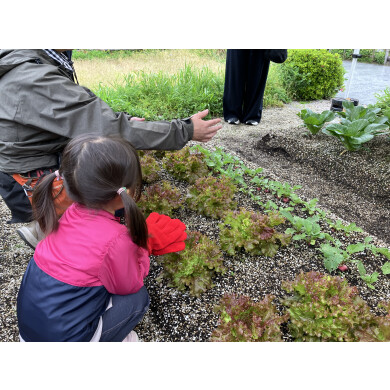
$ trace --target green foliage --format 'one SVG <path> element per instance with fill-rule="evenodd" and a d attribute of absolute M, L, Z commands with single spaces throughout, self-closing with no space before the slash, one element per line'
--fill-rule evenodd
<path fill-rule="evenodd" d="M 341 220 L 337 220 L 334 222 L 328 219 L 327 221 L 329 225 L 329 226 L 337 231 L 341 231 L 341 230 L 345 232 L 346 236 L 349 236 L 351 232 L 363 232 L 363 230 L 361 228 L 357 227 L 355 223 L 351 223 L 347 225 L 344 225 Z"/>
<path fill-rule="evenodd" d="M 305 125 L 310 131 L 314 135 L 318 133 L 322 128 L 325 123 L 332 121 L 335 117 L 335 113 L 329 110 L 324 110 L 321 114 L 315 113 L 309 109 L 302 109 L 297 115 L 303 120 Z"/>
<path fill-rule="evenodd" d="M 285 222 L 285 219 L 275 212 L 272 212 L 267 215 L 263 215 L 259 213 L 252 212 L 242 209 L 239 211 L 229 212 L 223 222 L 219 225 L 220 229 L 220 239 L 221 249 L 225 251 L 230 255 L 234 255 L 237 250 L 243 249 L 250 254 L 267 256 L 271 257 L 275 255 L 280 245 L 285 246 L 289 243 L 291 236 L 277 231 L 273 227 Z"/>
<path fill-rule="evenodd" d="M 81 60 L 104 59 L 108 58 L 113 59 L 118 59 L 128 57 L 133 55 L 139 50 L 96 50 L 78 49 L 73 51 L 72 56 L 72 60 Z"/>
<path fill-rule="evenodd" d="M 165 277 L 169 280 L 169 286 L 174 287 L 181 291 L 189 288 L 190 295 L 198 296 L 208 289 L 213 287 L 212 277 L 217 273 L 225 273 L 225 268 L 223 265 L 223 258 L 219 248 L 215 243 L 206 236 L 197 231 L 187 231 L 186 248 L 182 251 L 174 253 L 169 253 L 158 257 L 157 261 L 161 263 L 163 267 L 163 271 L 160 278 Z"/>
<path fill-rule="evenodd" d="M 189 187 L 186 199 L 189 208 L 203 215 L 217 219 L 224 217 L 228 211 L 235 209 L 237 204 L 233 199 L 237 188 L 229 178 L 224 176 L 217 178 L 211 176 L 200 178 L 195 182 L 195 184 Z"/>
<path fill-rule="evenodd" d="M 295 341 L 385 341 L 390 339 L 390 331 L 387 327 L 389 319 L 385 317 L 378 317 L 372 314 L 369 307 L 358 295 L 357 287 L 350 287 L 344 279 L 314 272 L 302 273 L 296 277 L 293 282 L 282 282 L 282 288 L 293 295 L 282 300 L 282 304 L 288 307 L 290 318 L 289 329 Z"/>
<path fill-rule="evenodd" d="M 227 294 L 222 297 L 220 304 L 215 309 L 220 315 L 220 323 L 211 336 L 211 341 L 228 342 L 263 342 L 267 341 L 274 342 L 283 342 L 280 325 L 288 320 L 288 313 L 281 316 L 277 314 L 275 306 L 271 302 L 276 298 L 268 294 L 263 300 L 257 302 L 251 301 L 249 297 L 243 296 L 229 295 Z"/>
<path fill-rule="evenodd" d="M 312 100 L 327 99 L 335 96 L 340 88 L 342 88 L 344 83 L 344 70 L 341 57 L 337 54 L 332 54 L 326 50 L 308 49 L 295 49 L 288 51 L 288 58 L 280 67 L 281 75 L 284 86 L 292 98 L 304 100 Z"/>
<path fill-rule="evenodd" d="M 383 93 L 377 93 L 373 96 L 375 96 L 377 100 L 374 106 L 383 110 L 390 108 L 390 87 L 386 87 L 382 92 Z"/>
<path fill-rule="evenodd" d="M 167 152 L 163 160 L 163 166 L 172 176 L 178 180 L 186 181 L 191 184 L 195 183 L 197 179 L 208 175 L 209 171 L 206 163 L 203 158 L 203 154 L 195 150 L 193 150 L 188 147 L 184 147 L 184 148 L 178 151 L 174 152 Z"/>
<path fill-rule="evenodd" d="M 156 120 L 188 117 L 201 110 L 209 109 L 209 116 L 214 117 L 222 115 L 222 101 L 224 85 L 224 77 L 222 71 L 217 74 L 205 67 L 200 70 L 187 66 L 175 74 L 171 75 L 161 72 L 157 73 L 133 72 L 125 76 L 124 83 L 116 84 L 112 87 L 100 85 L 95 93 L 115 111 L 124 111 L 133 116 L 143 117 L 147 120 Z"/>
<path fill-rule="evenodd" d="M 360 62 L 373 63 L 377 63 L 382 65 L 384 64 L 385 52 L 383 51 L 376 51 L 376 49 L 360 49 L 359 55 L 360 54 L 363 56 L 357 60 Z M 353 49 L 332 49 L 330 52 L 339 54 L 342 58 L 344 60 L 352 60 Z M 374 55 L 374 60 L 373 57 L 373 53 Z"/>
<path fill-rule="evenodd" d="M 151 183 L 157 181 L 160 177 L 159 173 L 161 169 L 154 157 L 149 153 L 144 153 L 140 158 L 141 167 L 142 171 L 142 176 L 143 182 L 147 183 Z"/>
<path fill-rule="evenodd" d="M 366 119 L 358 119 L 351 122 L 348 119 L 344 119 L 343 123 L 329 125 L 321 131 L 327 135 L 334 136 L 340 140 L 348 151 L 356 151 L 360 149 L 363 144 L 375 137 L 373 136 L 390 133 L 383 130 L 388 129 L 388 125 L 376 123 L 371 123 Z"/>
<path fill-rule="evenodd" d="M 361 260 L 357 261 L 357 267 L 361 278 L 366 282 L 368 287 L 372 289 L 374 289 L 376 288 L 372 285 L 378 280 L 379 274 L 378 272 L 373 272 L 372 274 L 368 274 L 362 262 L 360 261 Z"/>
<path fill-rule="evenodd" d="M 289 103 L 291 100 L 282 82 L 278 64 L 275 64 L 271 62 L 267 78 L 266 87 L 264 92 L 263 101 L 263 107 L 267 108 L 270 107 L 282 107 L 284 103 Z"/>
<path fill-rule="evenodd" d="M 382 124 L 386 122 L 387 118 L 381 117 L 376 116 L 382 110 L 379 108 L 372 108 L 360 106 L 355 106 L 352 101 L 343 101 L 343 106 L 344 110 L 336 114 L 343 119 L 341 119 L 341 124 L 347 124 L 354 121 L 361 119 L 366 119 L 369 123 L 373 123 Z"/>
<path fill-rule="evenodd" d="M 332 240 L 329 234 L 321 232 L 321 226 L 317 223 L 320 217 L 316 216 L 310 217 L 305 219 L 297 216 L 293 216 L 289 211 L 281 210 L 280 213 L 292 224 L 292 228 L 288 228 L 285 232 L 286 234 L 293 235 L 292 240 L 305 240 L 308 244 L 314 245 L 317 240 L 325 239 Z"/>
<path fill-rule="evenodd" d="M 156 183 L 149 186 L 144 190 L 138 203 L 137 202 L 138 207 L 142 210 L 145 215 L 155 212 L 167 215 L 172 216 L 173 210 L 179 208 L 181 204 L 180 199 L 181 195 L 179 190 L 171 185 L 168 181 L 163 181 Z"/>
<path fill-rule="evenodd" d="M 286 182 L 282 183 L 277 181 L 268 181 L 268 183 L 267 187 L 274 193 L 279 197 L 291 197 L 294 191 L 301 188 L 303 187 L 299 185 L 295 185 L 292 188 L 290 184 Z"/>

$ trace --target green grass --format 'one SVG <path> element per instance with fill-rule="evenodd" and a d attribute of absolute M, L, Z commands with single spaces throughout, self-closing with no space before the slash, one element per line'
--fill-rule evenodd
<path fill-rule="evenodd" d="M 201 69 L 195 69 L 188 64 L 176 74 L 170 75 L 163 72 L 153 73 L 147 73 L 140 71 L 131 73 L 125 76 L 125 83 L 117 83 L 112 86 L 99 85 L 94 92 L 102 99 L 109 104 L 114 111 L 124 111 L 133 116 L 143 117 L 147 120 L 159 120 L 177 118 L 184 118 L 204 109 L 209 109 L 209 117 L 222 117 L 222 102 L 224 86 L 224 71 L 216 73 L 205 67 Z M 281 84 L 276 66 L 271 66 L 264 96 L 264 107 L 281 106 L 290 100 Z"/>
<path fill-rule="evenodd" d="M 212 117 L 220 116 L 222 112 L 222 101 L 224 82 L 224 77 L 222 73 L 216 74 L 205 67 L 200 70 L 194 70 L 191 66 L 187 66 L 176 74 L 168 75 L 161 72 L 155 73 L 133 72 L 126 76 L 124 85 L 115 84 L 112 88 L 100 85 L 95 92 L 98 96 L 109 104 L 114 111 L 124 111 L 133 116 L 143 117 L 147 120 L 155 120 L 187 117 L 201 110 L 208 109 Z"/>
<path fill-rule="evenodd" d="M 109 59 L 107 58 L 113 59 L 122 58 L 134 55 L 137 50 L 95 50 L 77 49 L 73 51 L 72 56 L 72 60 L 82 60 L 105 59 Z"/>

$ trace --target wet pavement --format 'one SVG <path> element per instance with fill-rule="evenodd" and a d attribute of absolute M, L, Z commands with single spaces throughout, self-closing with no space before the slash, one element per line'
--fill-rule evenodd
<path fill-rule="evenodd" d="M 390 86 L 390 66 L 386 65 L 387 66 L 376 64 L 364 63 L 357 61 L 350 85 L 348 97 L 359 100 L 359 105 L 367 105 L 376 103 L 377 99 L 374 94 L 378 94 L 382 95 L 385 88 Z M 350 68 L 351 70 L 352 61 L 343 61 L 343 64 L 346 71 L 344 77 L 349 79 Z M 344 91 L 337 94 L 336 97 L 340 97 L 345 98 L 346 89 L 348 82 L 346 79 Z"/>

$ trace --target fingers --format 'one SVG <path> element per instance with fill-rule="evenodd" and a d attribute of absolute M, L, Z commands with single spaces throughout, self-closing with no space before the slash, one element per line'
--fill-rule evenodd
<path fill-rule="evenodd" d="M 202 118 L 206 117 L 208 113 L 208 109 L 206 109 L 191 116 L 191 118 L 195 118 L 194 117 L 202 119 Z"/>
<path fill-rule="evenodd" d="M 217 123 L 221 123 L 221 118 L 215 118 L 217 119 L 213 119 L 205 121 L 205 124 L 210 127 L 219 124 Z M 222 128 L 222 125 L 219 127 Z"/>

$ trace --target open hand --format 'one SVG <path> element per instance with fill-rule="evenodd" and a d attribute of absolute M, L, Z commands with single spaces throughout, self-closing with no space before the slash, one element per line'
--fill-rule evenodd
<path fill-rule="evenodd" d="M 205 110 L 191 116 L 194 128 L 193 138 L 192 139 L 193 141 L 206 142 L 212 139 L 218 131 L 222 128 L 222 124 L 218 124 L 222 121 L 220 118 L 208 120 L 204 120 L 202 119 L 208 115 L 208 109 Z"/>

